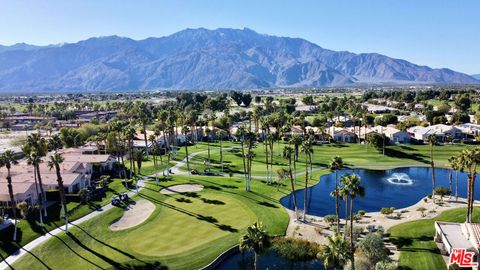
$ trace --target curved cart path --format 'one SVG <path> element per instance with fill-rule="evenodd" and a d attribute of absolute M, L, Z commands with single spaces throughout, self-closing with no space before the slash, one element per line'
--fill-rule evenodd
<path fill-rule="evenodd" d="M 46 241 L 61 233 L 65 231 L 63 226 L 52 230 L 32 241 L 22 247 L 15 253 L 6 258 L 5 260 L 0 263 L 0 269 L 9 269 L 11 264 L 12 264 L 26 254 L 30 253 L 32 250 Z M 79 225 L 115 207 L 110 203 L 97 210 L 83 217 L 68 223 L 71 226 Z M 155 175 L 145 176 L 138 180 L 138 190 L 132 190 L 128 192 L 129 197 L 134 195 L 145 186 L 144 180 Z"/>

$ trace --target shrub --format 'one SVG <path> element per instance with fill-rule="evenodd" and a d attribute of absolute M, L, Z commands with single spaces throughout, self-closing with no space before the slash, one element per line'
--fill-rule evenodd
<path fill-rule="evenodd" d="M 377 262 L 382 261 L 388 258 L 388 253 L 382 238 L 381 236 L 375 233 L 370 233 L 360 241 L 358 246 L 361 254 L 367 258 L 371 265 L 375 265 Z"/>
<path fill-rule="evenodd" d="M 28 209 L 28 205 L 26 201 L 21 201 L 23 202 L 18 203 L 16 207 L 20 210 L 21 216 L 24 218 L 26 218 Z"/>
<path fill-rule="evenodd" d="M 449 188 L 447 187 L 439 186 L 435 188 L 435 194 L 440 196 L 440 197 L 443 202 L 443 197 L 446 196 L 450 195 L 451 193 Z"/>
<path fill-rule="evenodd" d="M 378 226 L 377 231 L 378 234 L 382 236 L 383 236 L 384 232 L 385 232 L 385 230 L 383 226 Z"/>
<path fill-rule="evenodd" d="M 310 260 L 316 258 L 316 257 L 320 250 L 320 245 L 316 243 L 307 241 L 302 239 L 290 238 L 285 238 L 277 238 L 273 239 L 272 244 L 273 244 L 273 248 L 279 255 L 288 260 L 293 261 L 305 261 Z"/>
<path fill-rule="evenodd" d="M 425 212 L 427 209 L 423 207 L 419 207 L 418 209 L 417 207 L 417 211 L 421 212 L 422 217 L 426 216 L 425 215 Z"/>
<path fill-rule="evenodd" d="M 89 193 L 88 189 L 84 188 L 82 189 L 78 192 L 79 198 L 80 196 L 80 201 L 83 203 L 88 202 L 90 196 Z"/>
<path fill-rule="evenodd" d="M 381 208 L 380 212 L 382 212 L 380 213 L 386 216 L 390 216 L 393 213 L 395 209 L 394 207 L 389 207 L 391 208 Z"/>
<path fill-rule="evenodd" d="M 372 269 L 372 265 L 368 260 L 367 258 L 362 257 L 359 257 L 355 258 L 355 269 L 358 270 L 370 270 Z M 349 261 L 348 266 L 350 266 L 350 262 Z M 347 269 L 351 269 L 349 268 L 344 268 Z"/>
<path fill-rule="evenodd" d="M 375 225 L 371 224 L 366 226 L 366 230 L 369 232 L 373 232 L 376 231 Z"/>
<path fill-rule="evenodd" d="M 366 211 L 364 210 L 360 210 L 359 209 L 358 214 L 363 217 L 366 213 Z"/>
<path fill-rule="evenodd" d="M 360 219 L 361 221 L 362 215 L 358 214 L 357 214 L 356 213 L 353 217 L 353 218 L 357 223 Z"/>
<path fill-rule="evenodd" d="M 363 233 L 364 229 L 364 227 L 360 226 L 353 226 L 353 239 L 355 242 L 362 233 Z M 345 233 L 347 236 L 348 238 L 350 235 L 350 227 L 348 224 L 345 229 Z"/>
<path fill-rule="evenodd" d="M 337 218 L 336 215 L 327 215 L 325 216 L 324 217 L 324 221 L 330 224 L 331 225 L 332 225 L 337 222 Z"/>

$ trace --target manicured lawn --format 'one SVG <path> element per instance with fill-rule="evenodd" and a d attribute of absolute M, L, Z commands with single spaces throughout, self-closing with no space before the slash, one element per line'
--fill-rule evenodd
<path fill-rule="evenodd" d="M 434 225 L 434 221 L 465 222 L 465 208 L 460 208 L 447 211 L 444 212 L 434 219 L 414 221 L 401 224 L 393 227 L 389 230 L 392 240 L 392 242 L 396 244 L 400 251 L 399 268 L 402 269 L 447 269 L 444 261 L 433 239 L 435 232 Z M 480 222 L 480 209 L 476 208 L 474 210 L 474 222 Z"/>
<path fill-rule="evenodd" d="M 19 249 L 19 247 L 24 245 L 44 234 L 46 232 L 54 229 L 64 224 L 64 220 L 60 218 L 60 206 L 57 204 L 48 208 L 48 218 L 44 219 L 45 228 L 41 228 L 37 218 L 35 222 L 31 222 L 26 220 L 20 220 L 18 223 L 18 234 L 17 243 L 12 242 L 11 240 L 13 233 L 13 225 L 9 230 L 3 231 L 0 235 L 0 255 L 4 257 Z M 101 201 L 92 201 L 87 204 L 79 205 L 79 203 L 73 202 L 67 205 L 69 212 L 74 208 L 76 209 L 70 214 L 69 219 L 74 220 L 84 216 L 99 207 L 109 203 L 112 196 L 116 193 L 121 192 L 126 190 L 121 181 L 122 180 L 116 179 L 109 184 L 109 189 Z"/>
<path fill-rule="evenodd" d="M 254 179 L 252 183 L 252 192 L 246 192 L 244 180 L 237 175 L 231 178 L 227 172 L 243 174 L 243 166 L 238 143 L 224 142 L 225 173 L 221 176 L 201 176 L 173 175 L 171 179 L 161 179 L 160 186 L 150 183 L 136 199 L 143 198 L 154 202 L 157 207 L 153 215 L 143 224 L 123 232 L 110 232 L 107 226 L 122 215 L 122 211 L 118 209 L 111 210 L 73 230 L 71 235 L 60 235 L 32 251 L 35 256 L 27 255 L 13 266 L 19 268 L 34 265 L 41 269 L 40 260 L 54 270 L 68 264 L 71 269 L 104 268 L 128 268 L 133 264 L 139 267 L 152 267 L 154 263 L 173 269 L 196 269 L 205 265 L 221 253 L 238 242 L 240 236 L 250 224 L 257 220 L 263 221 L 270 234 L 284 234 L 288 223 L 288 215 L 278 202 L 280 198 L 290 193 L 288 182 L 277 187 L 268 185 L 261 179 Z M 310 185 L 316 184 L 319 175 L 330 173 L 325 168 L 332 157 L 336 155 L 342 156 L 347 166 L 380 169 L 404 166 L 427 166 L 429 158 L 429 145 L 389 146 L 384 157 L 378 150 L 360 144 L 330 144 L 315 147 L 313 158 L 314 168 L 321 168 L 314 172 Z M 164 195 L 159 193 L 159 188 L 180 183 L 196 183 L 204 185 L 205 189 L 190 197 L 183 195 Z M 438 166 L 445 166 L 447 158 L 464 148 L 464 145 L 435 146 L 435 159 Z M 264 176 L 266 171 L 264 148 L 262 142 L 256 146 L 253 166 L 253 175 Z M 191 167 L 201 171 L 206 167 L 207 152 L 203 152 L 191 159 Z M 274 151 L 274 172 L 281 167 L 287 168 L 288 163 L 278 155 L 284 146 L 275 144 Z M 216 173 L 220 170 L 218 143 L 211 143 L 212 168 Z M 152 157 L 142 165 L 142 176 L 154 173 Z M 189 147 L 189 153 L 207 150 L 207 143 L 199 143 Z M 304 156 L 300 154 L 296 172 L 304 172 Z M 182 160 L 185 156 L 183 146 L 177 153 L 175 160 Z M 298 175 L 297 180 L 297 188 L 302 188 L 304 177 Z M 181 168 L 186 171 L 186 165 Z"/>
<path fill-rule="evenodd" d="M 54 269 L 61 268 L 63 263 L 68 263 L 70 269 L 113 268 L 121 268 L 133 264 L 148 267 L 154 261 L 166 266 L 170 269 L 195 269 L 207 264 L 226 249 L 236 244 L 247 226 L 258 220 L 263 222 L 271 234 L 284 234 L 288 220 L 288 216 L 278 203 L 278 199 L 289 191 L 282 186 L 278 192 L 276 187 L 268 186 L 260 182 L 254 182 L 250 193 L 243 190 L 243 182 L 235 178 L 209 177 L 196 177 L 176 176 L 173 180 L 162 181 L 160 187 L 151 182 L 135 199 L 146 199 L 156 204 L 157 208 L 150 218 L 143 224 L 126 231 L 113 232 L 108 229 L 108 225 L 122 215 L 121 209 L 114 209 L 84 224 L 79 228 L 73 228 L 70 235 L 62 234 L 58 238 L 52 239 L 32 252 L 36 257 L 28 255 L 14 264 L 14 268 L 33 267 L 43 268 L 39 261 Z M 204 190 L 193 194 L 179 195 L 165 195 L 158 193 L 162 187 L 185 182 L 198 183 L 205 186 Z"/>
<path fill-rule="evenodd" d="M 333 156 L 338 155 L 342 157 L 346 166 L 359 168 L 382 169 L 386 169 L 403 166 L 429 166 L 430 154 L 430 145 L 407 145 L 387 146 L 384 156 L 380 151 L 370 146 L 357 144 L 326 144 L 319 146 L 314 146 L 313 163 L 314 167 L 326 167 Z M 240 143 L 222 142 L 223 149 L 224 173 L 226 176 L 230 172 L 237 174 L 243 174 L 243 163 L 241 157 Z M 460 144 L 453 144 L 451 145 L 439 145 L 434 147 L 434 158 L 437 167 L 448 167 L 448 158 L 469 146 Z M 194 146 L 189 146 L 189 153 L 205 151 L 195 156 L 190 159 L 190 169 L 196 169 L 201 172 L 209 165 L 205 163 L 208 159 L 207 144 L 202 142 Z M 265 148 L 263 143 L 259 143 L 255 149 L 255 156 L 252 165 L 253 175 L 266 176 L 265 153 Z M 273 164 L 274 178 L 277 168 L 288 168 L 288 161 L 282 158 L 281 156 L 284 143 L 280 143 L 280 147 L 276 142 L 274 148 L 274 166 Z M 211 167 L 212 171 L 219 173 L 221 166 L 220 162 L 219 143 L 211 143 L 210 146 Z M 153 174 L 153 163 L 150 157 L 150 161 L 146 162 L 142 165 L 142 174 Z M 303 173 L 305 169 L 304 162 L 304 155 L 300 152 L 297 164 L 297 172 Z M 185 156 L 183 147 L 176 153 L 176 160 L 182 160 Z M 316 178 L 321 174 L 314 172 L 314 178 Z M 186 170 L 186 165 L 181 168 Z"/>

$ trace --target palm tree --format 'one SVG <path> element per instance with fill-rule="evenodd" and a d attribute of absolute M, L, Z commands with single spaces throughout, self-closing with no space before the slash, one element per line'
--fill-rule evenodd
<path fill-rule="evenodd" d="M 431 163 L 430 161 L 432 173 L 432 199 L 435 205 L 435 168 L 433 156 L 434 145 L 437 143 L 437 139 L 436 135 L 432 134 L 428 136 L 428 139 L 427 139 L 430 145 L 430 155 Z"/>
<path fill-rule="evenodd" d="M 298 161 L 299 151 L 299 147 L 301 144 L 303 140 L 301 136 L 297 135 L 293 135 L 289 141 L 289 144 L 294 146 L 294 157 L 293 161 L 294 175 L 294 179 L 296 184 L 296 174 L 297 176 L 296 169 L 296 162 Z"/>
<path fill-rule="evenodd" d="M 328 237 L 328 244 L 322 246 L 319 256 L 322 261 L 323 261 L 325 268 L 332 269 L 342 269 L 348 259 L 349 259 L 348 244 L 346 240 L 338 234 Z"/>
<path fill-rule="evenodd" d="M 336 156 L 331 159 L 329 166 L 330 170 L 334 171 L 335 173 L 335 187 L 334 194 L 336 201 L 336 208 L 337 228 L 337 233 L 339 233 L 339 197 L 338 178 L 338 171 L 342 169 L 344 165 L 343 160 L 340 156 Z"/>
<path fill-rule="evenodd" d="M 350 227 L 350 241 L 351 269 L 355 269 L 354 260 L 354 255 L 355 249 L 353 235 L 353 219 L 354 200 L 357 195 L 364 196 L 364 189 L 361 185 L 361 179 L 359 175 L 353 174 L 347 174 L 342 177 L 342 183 L 344 187 L 348 192 L 348 196 L 347 200 L 350 199 L 350 204 L 349 208 L 350 214 L 349 213 Z"/>
<path fill-rule="evenodd" d="M 138 102 L 134 108 L 134 114 L 137 120 L 141 123 L 142 127 L 142 131 L 144 136 L 145 147 L 145 151 L 148 158 L 149 153 L 148 150 L 147 129 L 147 126 L 149 122 L 151 122 L 152 115 L 151 111 L 146 102 Z"/>
<path fill-rule="evenodd" d="M 253 147 L 255 143 L 256 136 L 253 132 L 247 131 L 245 135 L 247 144 L 247 156 L 246 154 L 247 162 L 247 191 L 251 190 L 252 170 L 252 161 L 254 156 Z"/>
<path fill-rule="evenodd" d="M 458 187 L 459 171 L 461 168 L 461 164 L 458 156 L 456 156 L 452 165 L 453 170 L 455 170 L 455 176 L 456 180 L 455 187 L 455 193 L 456 201 L 458 201 Z"/>
<path fill-rule="evenodd" d="M 6 177 L 11 206 L 14 220 L 14 230 L 13 241 L 16 241 L 17 233 L 17 218 L 16 203 L 14 197 L 12 182 L 11 173 L 11 166 L 17 164 L 17 160 L 16 160 L 14 152 L 10 150 L 6 150 L 0 157 L 0 167 L 6 167 L 7 171 L 7 175 Z"/>
<path fill-rule="evenodd" d="M 261 127 L 264 133 L 263 136 L 263 141 L 265 149 L 264 153 L 265 153 L 266 176 L 267 184 L 271 183 L 270 182 L 270 177 L 269 162 L 268 157 L 269 159 L 268 148 L 269 150 L 268 146 L 270 139 L 269 137 L 271 136 L 269 130 L 270 132 L 270 122 L 268 118 L 262 118 L 260 122 L 261 122 Z"/>
<path fill-rule="evenodd" d="M 292 172 L 292 158 L 294 154 L 294 151 L 292 147 L 288 145 L 283 148 L 283 158 L 288 160 L 289 162 L 289 174 L 292 192 L 293 198 L 293 202 L 296 220 L 298 220 L 298 216 L 297 205 L 296 196 L 295 185 Z"/>
<path fill-rule="evenodd" d="M 210 135 L 212 131 L 208 126 L 208 124 L 206 129 L 205 129 L 207 144 L 207 154 L 208 164 L 208 168 L 210 168 L 211 157 L 210 152 Z"/>
<path fill-rule="evenodd" d="M 42 161 L 42 157 L 46 156 L 48 148 L 48 144 L 46 140 L 38 133 L 32 133 L 27 139 L 27 143 L 22 149 L 25 155 L 27 156 L 27 162 L 34 167 L 34 176 L 38 181 L 40 192 L 39 200 L 40 215 L 40 219 L 43 219 L 41 212 L 43 211 L 46 218 L 47 216 L 47 210 L 44 204 L 46 201 L 46 195 L 44 191 L 42 179 L 40 169 L 40 164 Z M 57 140 L 52 137 L 51 140 Z M 55 144 L 57 142 L 51 142 Z M 43 227 L 43 223 L 41 222 L 41 223 Z"/>
<path fill-rule="evenodd" d="M 473 149 L 466 149 L 461 152 L 459 156 L 459 162 L 461 165 L 461 169 L 468 169 L 467 193 L 467 209 L 466 222 L 471 224 L 472 220 L 473 210 L 474 196 L 474 192 L 476 176 L 477 172 L 476 171 L 477 166 L 480 162 L 480 148 Z"/>
<path fill-rule="evenodd" d="M 38 182 L 37 169 L 36 171 L 37 166 L 42 160 L 40 156 L 35 152 L 31 151 L 28 147 L 24 147 L 22 148 L 24 155 L 25 153 L 28 165 L 33 165 L 34 178 L 36 193 L 39 194 L 38 187 Z M 42 200 L 40 199 L 43 194 L 40 194 L 38 201 L 39 207 L 39 214 L 40 226 L 44 228 L 43 215 L 42 211 L 43 207 Z"/>
<path fill-rule="evenodd" d="M 265 253 L 270 246 L 270 238 L 268 234 L 261 223 L 256 222 L 251 226 L 247 228 L 246 234 L 241 237 L 239 247 L 242 252 L 246 250 L 254 252 L 254 269 L 257 269 L 258 263 L 258 255 Z"/>
<path fill-rule="evenodd" d="M 307 203 L 308 192 L 307 187 L 308 189 L 308 185 L 309 173 L 308 175 L 309 169 L 309 161 L 311 161 L 311 156 L 313 152 L 313 149 L 312 144 L 310 140 L 307 140 L 302 143 L 301 147 L 301 151 L 305 154 L 305 181 L 304 200 L 304 204 L 303 221 L 306 221 Z"/>
<path fill-rule="evenodd" d="M 125 138 L 126 138 L 127 142 L 128 154 L 130 158 L 130 178 L 132 178 L 132 173 L 135 173 L 136 171 L 135 167 L 135 163 L 133 159 L 133 140 L 135 139 L 136 135 L 136 131 L 134 127 L 130 125 L 123 130 Z"/>
<path fill-rule="evenodd" d="M 189 129 L 188 125 L 184 125 L 182 128 L 182 132 L 183 132 L 185 138 L 184 143 L 185 150 L 186 156 L 187 170 L 190 175 L 189 153 L 188 155 L 188 139 L 187 134 L 188 136 Z"/>
<path fill-rule="evenodd" d="M 246 132 L 246 128 L 243 126 L 239 126 L 237 131 L 236 134 L 237 138 L 239 138 L 241 146 L 242 156 L 243 165 L 244 177 L 245 182 L 247 182 L 247 174 L 246 163 L 246 159 L 244 145 Z M 246 186 L 247 188 L 247 185 Z"/>
<path fill-rule="evenodd" d="M 68 212 L 66 203 L 65 198 L 65 190 L 61 174 L 61 170 L 60 165 L 64 160 L 61 154 L 57 152 L 56 152 L 52 155 L 51 155 L 49 160 L 47 164 L 50 169 L 50 170 L 55 169 L 57 178 L 57 182 L 59 190 L 60 198 L 64 216 L 65 218 L 65 231 L 68 232 Z"/>
<path fill-rule="evenodd" d="M 453 194 L 453 189 L 452 185 L 453 179 L 453 171 L 455 166 L 455 162 L 456 158 L 453 156 L 449 158 L 448 157 L 449 169 L 450 167 L 449 174 L 449 186 L 450 194 Z"/>
<path fill-rule="evenodd" d="M 155 179 L 158 186 L 158 168 L 157 161 L 158 147 L 157 143 L 156 136 L 152 134 L 152 135 L 149 136 L 149 140 L 151 144 L 152 149 L 153 163 L 154 163 Z"/>
<path fill-rule="evenodd" d="M 62 148 L 63 144 L 61 139 L 59 135 L 57 134 L 53 134 L 48 141 L 48 147 L 56 151 L 57 150 L 61 148 Z"/>
<path fill-rule="evenodd" d="M 144 150 L 145 149 L 137 148 L 133 150 L 132 154 L 132 158 L 134 162 L 136 162 L 138 169 L 138 174 L 142 173 L 141 172 L 141 168 L 143 161 L 145 153 Z"/>
<path fill-rule="evenodd" d="M 224 137 L 228 136 L 228 134 L 225 130 L 221 129 L 216 134 L 217 138 L 219 141 L 219 151 L 220 157 L 221 169 L 222 174 L 224 169 L 223 159 L 223 155 L 222 142 Z"/>

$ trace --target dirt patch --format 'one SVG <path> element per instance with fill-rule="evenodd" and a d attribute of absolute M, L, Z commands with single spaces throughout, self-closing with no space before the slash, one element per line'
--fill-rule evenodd
<path fill-rule="evenodd" d="M 110 230 L 115 231 L 123 230 L 134 227 L 146 221 L 151 214 L 152 214 L 155 209 L 155 205 L 151 202 L 147 200 L 139 200 L 134 204 L 129 206 L 125 211 L 122 217 L 118 220 L 110 225 Z"/>
<path fill-rule="evenodd" d="M 197 184 L 183 184 L 179 185 L 175 185 L 161 189 L 160 192 L 160 193 L 165 194 L 175 194 L 180 193 L 195 192 L 203 190 L 204 186 Z"/>

